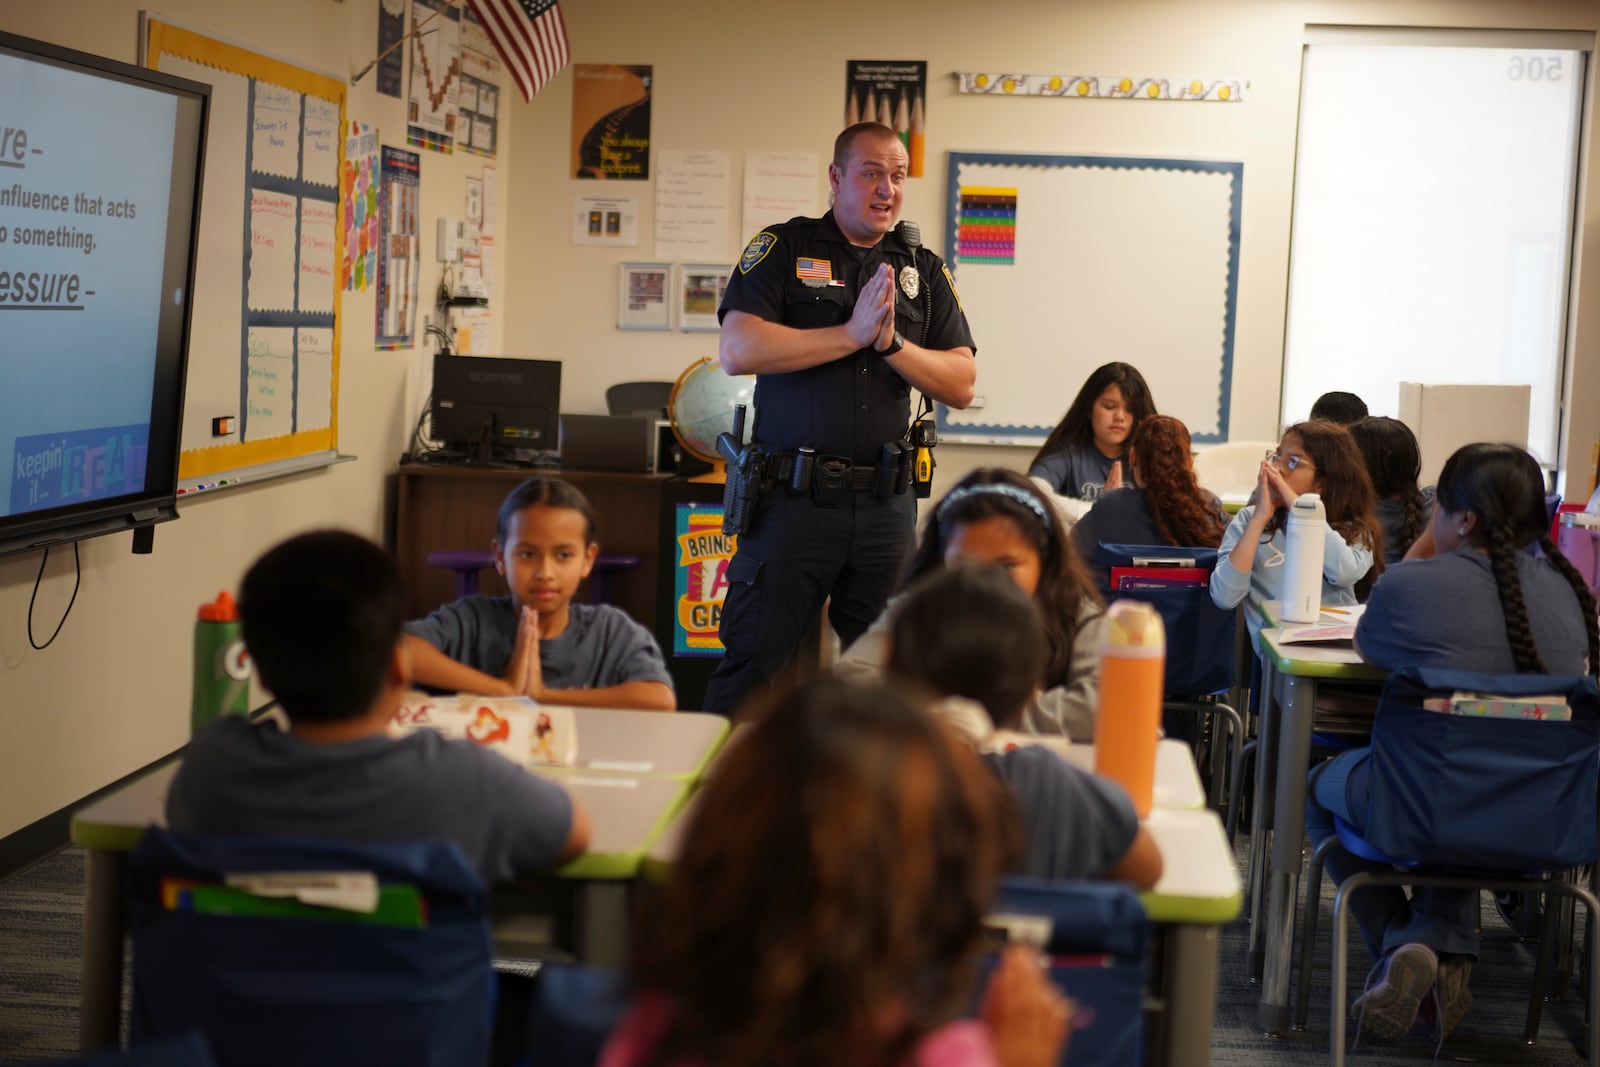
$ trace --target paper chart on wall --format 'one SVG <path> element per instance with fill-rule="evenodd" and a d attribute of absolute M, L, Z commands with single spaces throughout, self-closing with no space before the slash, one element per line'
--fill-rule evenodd
<path fill-rule="evenodd" d="M 811 152 L 749 152 L 745 158 L 741 246 L 762 229 L 798 216 L 814 216 L 817 210 L 818 156 Z"/>
<path fill-rule="evenodd" d="M 655 196 L 655 259 L 725 261 L 728 257 L 729 183 L 729 156 L 726 151 L 659 151 Z"/>
<path fill-rule="evenodd" d="M 206 197 L 198 243 L 194 304 L 207 310 L 192 321 L 179 476 L 183 480 L 304 457 L 334 456 L 337 444 L 339 269 L 343 247 L 339 199 L 344 83 L 153 18 L 146 22 L 149 67 L 212 85 L 204 185 Z M 235 415 L 235 431 L 213 437 L 212 418 Z"/>

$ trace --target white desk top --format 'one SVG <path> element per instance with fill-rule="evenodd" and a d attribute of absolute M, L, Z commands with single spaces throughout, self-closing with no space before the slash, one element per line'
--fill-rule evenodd
<path fill-rule="evenodd" d="M 572 709 L 576 727 L 578 760 L 573 767 L 539 767 L 563 773 L 590 772 L 698 780 L 726 740 L 730 729 L 726 717 L 696 712 L 664 712 L 584 707 Z"/>
<path fill-rule="evenodd" d="M 1206 800 L 1191 750 L 1185 742 L 1169 738 L 1158 741 L 1153 799 L 1153 808 L 1195 809 L 1204 808 Z M 1063 749 L 1063 754 L 1068 762 L 1087 772 L 1093 773 L 1095 750 L 1093 744 L 1072 744 Z"/>
<path fill-rule="evenodd" d="M 1164 863 L 1162 877 L 1155 887 L 1140 896 L 1152 921 L 1203 923 L 1224 923 L 1238 916 L 1242 899 L 1242 888 L 1234 855 L 1218 815 L 1210 810 L 1157 809 L 1153 810 L 1144 822 L 1161 851 Z"/>

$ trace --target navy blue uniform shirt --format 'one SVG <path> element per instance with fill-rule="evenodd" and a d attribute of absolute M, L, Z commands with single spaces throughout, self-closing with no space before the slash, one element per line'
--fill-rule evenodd
<path fill-rule="evenodd" d="M 800 329 L 837 326 L 848 322 L 863 280 L 886 261 L 896 277 L 897 328 L 908 341 L 936 351 L 975 346 L 947 269 L 940 258 L 924 248 L 915 257 L 896 231 L 885 235 L 876 247 L 865 249 L 851 245 L 838 228 L 831 211 L 821 219 L 798 217 L 764 230 L 751 240 L 729 282 L 719 313 L 719 322 L 731 309 Z M 877 463 L 881 444 L 903 438 L 910 420 L 908 383 L 870 346 L 846 357 L 795 372 L 758 375 L 755 397 L 756 417 L 751 438 L 772 452 L 786 452 L 809 444 L 821 454 L 843 456 L 865 466 Z M 909 282 L 906 268 L 915 270 L 915 282 Z"/>

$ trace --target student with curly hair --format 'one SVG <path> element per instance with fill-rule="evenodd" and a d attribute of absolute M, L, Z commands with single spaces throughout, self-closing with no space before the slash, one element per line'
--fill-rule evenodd
<path fill-rule="evenodd" d="M 1385 565 L 1391 565 L 1401 560 L 1427 528 L 1434 494 L 1434 487 L 1418 488 L 1421 469 L 1420 450 L 1414 434 L 1403 422 L 1389 417 L 1375 416 L 1354 421 L 1348 428 L 1362 454 L 1377 495 L 1377 515 L 1383 533 Z"/>
<path fill-rule="evenodd" d="M 1069 499 L 1092 501 L 1104 491 L 1120 487 L 1132 480 L 1123 467 L 1127 441 L 1141 420 L 1157 413 L 1150 389 L 1139 371 L 1129 363 L 1111 362 L 1096 369 L 1083 384 L 1074 400 L 1031 461 L 1028 476 L 1047 482 L 1053 491 Z"/>
<path fill-rule="evenodd" d="M 1439 479 L 1432 525 L 1436 557 L 1398 562 L 1377 583 L 1356 632 L 1356 648 L 1367 661 L 1388 669 L 1408 665 L 1496 674 L 1535 673 L 1578 675 L 1600 668 L 1600 642 L 1595 603 L 1580 575 L 1549 538 L 1542 472 L 1531 456 L 1513 445 L 1480 443 L 1463 446 L 1446 462 Z M 1477 951 L 1478 892 L 1419 888 L 1410 897 L 1399 887 L 1371 887 L 1351 899 L 1356 920 L 1376 961 L 1375 980 L 1351 1008 L 1367 1032 L 1389 1040 L 1407 1033 L 1425 1006 L 1434 1035 L 1441 1041 L 1455 1026 L 1473 1002 L 1467 984 Z M 1333 834 L 1335 815 L 1360 829 L 1367 811 L 1370 748 L 1343 753 L 1312 772 L 1305 823 L 1314 844 Z M 1327 869 L 1339 881 L 1374 866 L 1338 851 L 1329 854 Z M 1545 559 L 1527 551 L 1538 544 Z"/>
<path fill-rule="evenodd" d="M 999 565 L 1035 603 L 1045 631 L 1047 652 L 1043 677 L 1033 680 L 1040 689 L 1029 701 L 1022 718 L 1023 729 L 1030 733 L 1067 736 L 1074 741 L 1093 741 L 1098 695 L 1098 662 L 1096 645 L 1104 620 L 1104 606 L 1089 574 L 1069 540 L 1058 515 L 1042 490 L 1016 472 L 999 468 L 978 468 L 959 481 L 935 508 L 899 586 L 900 593 L 922 576 L 943 567 L 965 562 Z M 895 601 L 844 654 L 835 668 L 842 673 L 877 675 L 884 669 L 886 638 Z"/>
<path fill-rule="evenodd" d="M 1000 873 L 1021 849 L 1015 808 L 975 754 L 942 723 L 888 689 L 822 675 L 781 696 L 724 755 L 701 793 L 664 892 L 658 924 L 640 936 L 634 955 L 635 1000 L 599 1060 L 602 1067 L 744 1067 L 755 1063 L 778 1067 L 1045 1067 L 1059 1062 L 1070 1008 L 1027 951 L 1008 950 L 991 982 L 978 1020 L 963 1019 L 974 992 L 983 923 Z"/>
<path fill-rule="evenodd" d="M 1073 529 L 1071 537 L 1082 558 L 1091 560 L 1099 543 L 1218 547 L 1229 521 L 1217 497 L 1199 486 L 1194 475 L 1190 435 L 1182 421 L 1170 416 L 1154 415 L 1140 421 L 1129 441 L 1128 460 L 1138 486 L 1106 490 Z"/>
<path fill-rule="evenodd" d="M 1381 531 L 1376 518 L 1373 485 L 1353 439 L 1345 427 L 1322 419 L 1294 424 L 1284 431 L 1278 447 L 1261 465 L 1256 504 L 1245 505 L 1234 517 L 1222 539 L 1219 558 L 1210 580 L 1211 597 L 1219 607 L 1230 608 L 1248 601 L 1245 621 L 1254 644 L 1262 626 L 1258 605 L 1281 596 L 1288 509 L 1301 494 L 1320 493 L 1328 522 L 1323 554 L 1322 604 L 1329 606 L 1356 604 L 1383 569 Z"/>

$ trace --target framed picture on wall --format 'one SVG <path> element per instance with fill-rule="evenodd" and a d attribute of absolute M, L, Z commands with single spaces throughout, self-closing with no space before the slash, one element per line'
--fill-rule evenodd
<path fill-rule="evenodd" d="M 683 264 L 678 267 L 678 321 L 680 330 L 686 332 L 714 332 L 719 330 L 717 311 L 727 287 L 732 268 L 728 265 Z"/>
<path fill-rule="evenodd" d="M 670 311 L 667 299 L 669 277 L 671 265 L 667 263 L 623 263 L 621 267 L 619 289 L 618 328 L 625 330 L 668 330 L 670 326 Z"/>

